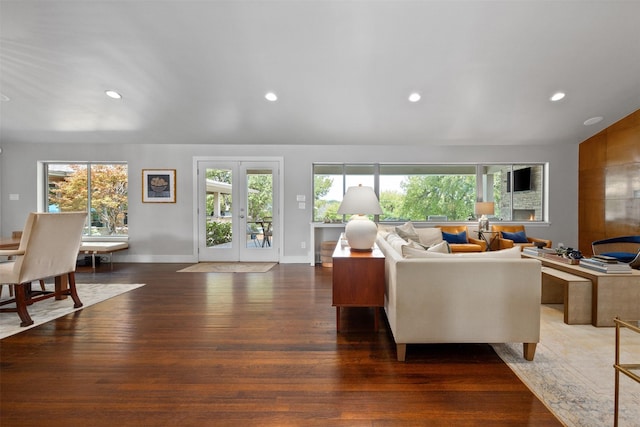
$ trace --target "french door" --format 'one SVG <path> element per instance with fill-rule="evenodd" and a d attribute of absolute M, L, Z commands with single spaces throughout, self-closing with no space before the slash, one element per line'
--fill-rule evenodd
<path fill-rule="evenodd" d="M 198 160 L 197 164 L 198 182 L 198 261 L 279 261 L 279 251 L 281 244 L 279 205 L 279 161 Z"/>

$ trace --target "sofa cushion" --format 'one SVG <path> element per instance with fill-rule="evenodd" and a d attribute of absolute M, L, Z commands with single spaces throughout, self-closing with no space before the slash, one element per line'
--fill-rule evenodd
<path fill-rule="evenodd" d="M 419 238 L 419 242 L 424 245 L 429 246 L 439 243 L 443 241 L 441 229 L 436 227 L 425 227 L 423 228 L 415 228 L 416 232 Z"/>
<path fill-rule="evenodd" d="M 433 246 L 427 247 L 417 242 L 410 241 L 407 245 L 402 245 L 402 255 L 405 257 L 411 257 L 411 255 L 419 255 L 420 252 L 435 252 L 445 254 L 450 254 L 450 249 L 448 244 L 445 240 Z"/>
<path fill-rule="evenodd" d="M 409 255 L 406 255 L 406 258 L 446 258 L 450 259 L 467 258 L 483 258 L 487 259 L 498 258 L 504 258 L 521 259 L 521 248 L 516 246 L 512 248 L 497 251 L 483 252 L 478 252 L 443 254 L 444 253 L 426 251 L 418 252 L 419 251 L 413 252 Z"/>
<path fill-rule="evenodd" d="M 464 244 L 468 243 L 467 232 L 465 231 L 456 234 L 452 233 L 448 233 L 443 231 L 442 234 L 444 240 L 451 244 L 459 244 L 463 243 Z"/>
<path fill-rule="evenodd" d="M 410 221 L 402 225 L 395 227 L 395 232 L 401 237 L 406 240 L 419 241 L 419 237 L 412 223 Z"/>
<path fill-rule="evenodd" d="M 386 240 L 389 244 L 397 253 L 402 254 L 402 246 L 407 245 L 408 241 L 405 240 L 395 233 L 389 233 L 386 238 Z"/>
<path fill-rule="evenodd" d="M 510 232 L 502 231 L 501 233 L 503 238 L 506 239 L 511 240 L 515 243 L 529 243 L 529 242 L 524 231 L 514 232 Z"/>

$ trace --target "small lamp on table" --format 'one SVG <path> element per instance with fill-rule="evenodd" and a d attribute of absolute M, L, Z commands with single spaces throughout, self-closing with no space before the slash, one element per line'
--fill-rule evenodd
<path fill-rule="evenodd" d="M 494 202 L 476 202 L 475 206 L 476 216 L 480 215 L 478 226 L 478 231 L 489 231 L 489 220 L 487 215 L 494 215 Z"/>

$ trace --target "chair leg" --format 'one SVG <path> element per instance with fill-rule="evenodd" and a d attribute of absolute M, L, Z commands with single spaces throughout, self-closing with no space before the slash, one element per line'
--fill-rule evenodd
<path fill-rule="evenodd" d="M 27 305 L 26 300 L 25 286 L 24 282 L 23 284 L 15 284 L 15 294 L 16 310 L 21 320 L 20 327 L 25 327 L 30 325 L 34 323 L 29 314 L 26 305 Z"/>
<path fill-rule="evenodd" d="M 71 271 L 68 275 L 69 288 L 69 292 L 74 302 L 74 308 L 79 308 L 83 306 L 83 304 L 79 298 L 78 294 L 77 293 L 75 279 L 75 273 Z"/>
<path fill-rule="evenodd" d="M 41 290 L 44 291 L 46 290 L 45 283 L 45 281 L 41 279 L 40 281 L 39 279 Z"/>

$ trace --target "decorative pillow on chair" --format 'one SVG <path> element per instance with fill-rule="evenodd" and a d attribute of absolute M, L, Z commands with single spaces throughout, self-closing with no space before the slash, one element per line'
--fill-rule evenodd
<path fill-rule="evenodd" d="M 450 244 L 464 244 L 468 243 L 467 232 L 465 231 L 456 234 L 452 233 L 448 233 L 443 231 L 442 234 L 444 240 Z"/>
<path fill-rule="evenodd" d="M 529 243 L 529 242 L 524 231 L 514 232 L 513 233 L 509 232 L 502 231 L 501 233 L 503 238 L 506 239 L 511 240 L 515 243 Z"/>
<path fill-rule="evenodd" d="M 408 240 L 419 241 L 419 237 L 412 223 L 408 222 L 400 226 L 396 226 L 395 231 L 402 239 Z"/>

